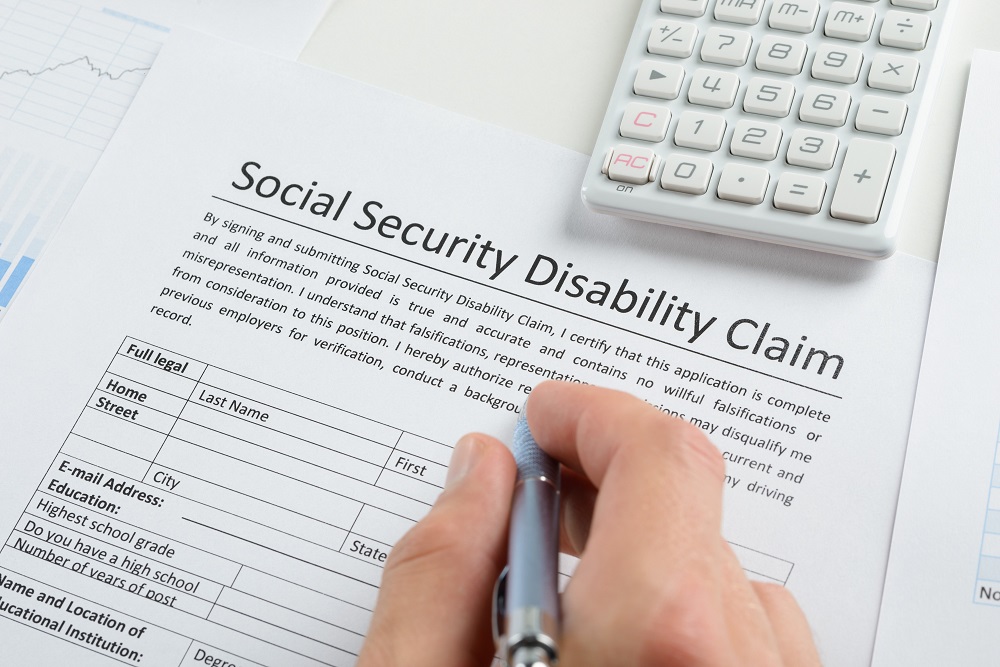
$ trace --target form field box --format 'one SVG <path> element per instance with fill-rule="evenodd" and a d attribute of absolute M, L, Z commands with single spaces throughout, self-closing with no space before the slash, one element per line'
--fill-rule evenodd
<path fill-rule="evenodd" d="M 276 645 L 325 664 L 335 667 L 350 667 L 355 664 L 356 656 L 333 646 L 325 644 L 283 628 L 221 606 L 216 606 L 211 613 L 208 620 L 228 628 Z"/>
<path fill-rule="evenodd" d="M 269 600 L 279 605 L 300 611 L 302 613 L 359 635 L 367 634 L 372 613 L 367 609 L 313 589 L 301 584 L 290 582 L 253 569 L 244 567 L 233 584 L 233 588 L 253 596 Z"/>
<path fill-rule="evenodd" d="M 190 378 L 173 373 L 166 372 L 159 368 L 119 354 L 114 359 L 108 368 L 109 372 L 117 376 L 128 379 L 146 386 L 177 397 L 186 400 L 196 385 L 196 381 Z"/>
<path fill-rule="evenodd" d="M 412 454 L 436 463 L 447 468 L 450 462 L 453 448 L 409 433 L 403 433 L 395 449 Z"/>
<path fill-rule="evenodd" d="M 396 443 L 400 434 L 399 430 L 331 406 L 211 366 L 202 378 L 202 382 L 222 390 L 234 392 L 248 399 L 264 403 L 336 430 L 347 432 L 392 448 Z"/>
<path fill-rule="evenodd" d="M 141 479 L 149 467 L 149 461 L 127 453 L 119 451 L 88 439 L 71 432 L 61 450 L 61 454 L 94 464 L 108 470 L 133 479 Z"/>
<path fill-rule="evenodd" d="M 118 396 L 124 401 L 148 407 L 175 417 L 179 415 L 185 403 L 184 399 L 175 395 L 147 385 L 142 382 L 111 373 L 106 373 L 96 388 L 110 396 Z"/>
<path fill-rule="evenodd" d="M 388 469 L 382 473 L 377 486 L 390 490 L 403 496 L 424 503 L 429 506 L 433 504 L 441 492 L 442 489 L 431 484 Z"/>
<path fill-rule="evenodd" d="M 176 439 L 170 439 L 157 458 L 157 464 L 219 486 L 293 511 L 302 515 L 314 517 L 337 526 L 349 526 L 360 511 L 362 503 L 349 497 L 325 490 L 331 486 L 309 486 L 298 480 L 214 452 Z"/>
<path fill-rule="evenodd" d="M 165 434 L 139 426 L 86 407 L 73 428 L 73 433 L 143 459 L 152 460 L 166 438 Z"/>
<path fill-rule="evenodd" d="M 785 585 L 791 573 L 794 564 L 790 562 L 762 552 L 730 542 L 730 546 L 737 557 L 742 567 L 751 578 L 756 578 L 778 583 Z"/>
<path fill-rule="evenodd" d="M 416 522 L 371 506 L 367 505 L 362 510 L 352 530 L 357 533 L 386 544 L 394 545 Z"/>
<path fill-rule="evenodd" d="M 87 407 L 98 413 L 123 422 L 127 425 L 135 427 L 142 427 L 165 434 L 169 432 L 177 416 L 159 411 L 154 408 L 129 401 L 117 396 L 98 390 L 92 394 Z"/>
<path fill-rule="evenodd" d="M 380 465 L 368 462 L 279 433 L 258 433 L 258 441 L 249 441 L 197 424 L 181 420 L 171 433 L 173 437 L 211 449 L 225 455 L 232 456 L 275 470 L 280 470 L 297 477 L 302 468 L 317 468 L 339 473 L 370 484 L 374 483 L 382 469 Z"/>
<path fill-rule="evenodd" d="M 443 489 L 447 472 L 447 467 L 407 452 L 397 449 L 392 455 L 386 465 L 386 470 L 395 472 L 402 475 L 407 476 L 435 487 L 439 490 Z"/>
<path fill-rule="evenodd" d="M 307 637 L 319 643 L 331 646 L 355 655 L 359 652 L 364 639 L 363 635 L 342 628 L 315 617 L 297 611 L 291 607 L 272 603 L 268 600 L 227 587 L 222 593 L 216 605 L 283 629 L 289 632 Z"/>
<path fill-rule="evenodd" d="M 203 404 L 189 403 L 181 414 L 183 420 L 251 442 L 265 444 L 287 444 L 298 440 L 298 451 L 305 451 L 309 449 L 333 451 L 361 461 L 383 466 L 391 451 L 390 447 L 300 419 L 297 424 L 289 424 L 287 418 L 282 425 L 270 415 L 267 424 L 253 423 L 240 417 Z"/>
<path fill-rule="evenodd" d="M 241 656 L 237 656 L 200 642 L 195 641 L 191 645 L 179 667 L 206 667 L 206 665 L 231 665 L 241 667 L 264 667 L 261 663 L 255 662 Z"/>
<path fill-rule="evenodd" d="M 350 526 L 351 517 L 340 517 L 344 522 L 344 527 L 340 527 L 311 516 L 293 512 L 283 507 L 265 502 L 249 495 L 239 493 L 171 470 L 172 477 L 180 481 L 176 489 L 176 494 L 193 502 L 195 507 L 186 508 L 184 514 L 186 518 L 205 521 L 214 525 L 230 523 L 234 518 L 242 518 L 316 543 L 338 544 L 345 538 Z M 163 468 L 155 464 L 150 471 L 150 476 Z"/>
<path fill-rule="evenodd" d="M 1000 534 L 986 533 L 983 537 L 981 555 L 990 557 L 1000 558 Z"/>

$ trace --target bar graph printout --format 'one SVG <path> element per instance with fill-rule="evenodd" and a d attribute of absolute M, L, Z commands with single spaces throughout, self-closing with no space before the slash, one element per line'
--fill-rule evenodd
<path fill-rule="evenodd" d="M 274 3 L 222 1 L 153 3 L 139 0 L 120 0 L 104 3 L 63 0 L 0 0 L 0 315 L 1 319 L 123 116 L 175 20 L 295 57 L 327 4 L 327 0 L 310 0 L 282 8 Z"/>
<path fill-rule="evenodd" d="M 0 332 L 0 424 L 4 424 L 0 492 L 0 627 L 6 657 L 18 664 L 286 667 L 351 667 L 362 643 L 387 555 L 400 535 L 425 513 L 440 489 L 453 442 L 473 429 L 508 439 L 527 392 L 546 377 L 623 389 L 703 428 L 727 459 L 724 533 L 750 576 L 788 586 L 806 609 L 829 667 L 858 666 L 870 657 L 913 386 L 933 266 L 910 256 L 874 264 L 598 216 L 585 210 L 577 191 L 586 157 L 338 77 L 175 28 L 94 172 Z M 563 584 L 575 565 L 562 562 Z M 882 336 L 866 335 L 878 319 Z"/>

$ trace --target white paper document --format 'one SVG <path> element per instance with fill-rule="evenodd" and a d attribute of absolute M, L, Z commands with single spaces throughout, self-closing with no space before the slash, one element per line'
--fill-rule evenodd
<path fill-rule="evenodd" d="M 173 34 L 35 276 L 0 328 L 0 417 L 5 461 L 0 470 L 0 634 L 18 664 L 193 666 L 212 657 L 237 666 L 353 665 L 369 621 L 386 555 L 399 537 L 426 513 L 442 486 L 452 442 L 475 429 L 508 439 L 527 392 L 546 377 L 617 387 L 703 427 L 728 460 L 724 532 L 750 576 L 788 585 L 812 620 L 826 665 L 852 667 L 870 659 L 934 265 L 908 256 L 870 263 L 591 214 L 578 197 L 587 157 L 344 79 L 185 31 Z"/>
<path fill-rule="evenodd" d="M 293 3 L 238 0 L 12 0 L 0 0 L 0 315 L 1 319 L 100 155 L 143 80 L 171 26 L 187 25 L 290 58 L 297 57 L 328 5 L 330 0 L 297 0 Z M 203 68 L 197 67 L 189 73 L 197 77 Z"/>
<path fill-rule="evenodd" d="M 1000 448 L 1000 350 L 996 347 L 1000 328 L 1000 202 L 995 193 L 1000 176 L 1000 132 L 995 121 L 1000 95 L 995 83 L 1000 75 L 1000 54 L 977 50 L 971 70 L 907 454 L 880 620 L 874 665 L 994 665 L 1000 663 Z"/>

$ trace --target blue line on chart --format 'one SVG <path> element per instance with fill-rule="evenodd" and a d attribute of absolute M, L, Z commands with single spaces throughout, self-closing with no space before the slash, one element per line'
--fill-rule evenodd
<path fill-rule="evenodd" d="M 111 16 L 133 22 L 139 25 L 163 32 L 170 32 L 170 28 L 139 18 L 105 7 L 106 8 L 102 8 L 102 12 Z"/>
<path fill-rule="evenodd" d="M 0 280 L 5 275 L 7 270 L 11 265 L 10 261 L 0 259 Z"/>
<path fill-rule="evenodd" d="M 0 81 L 8 76 L 18 74 L 23 74 L 30 77 L 34 77 L 82 62 L 86 63 L 92 73 L 96 73 L 98 78 L 105 77 L 113 81 L 117 81 L 127 74 L 135 72 L 147 72 L 150 68 L 150 66 L 132 68 L 123 70 L 116 75 L 107 70 L 103 70 L 92 62 L 89 56 L 85 55 L 73 60 L 46 67 L 38 70 L 33 71 L 26 68 L 4 71 L 0 72 Z"/>

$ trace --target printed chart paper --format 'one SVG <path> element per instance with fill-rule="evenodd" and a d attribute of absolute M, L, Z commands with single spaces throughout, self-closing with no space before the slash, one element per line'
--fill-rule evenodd
<path fill-rule="evenodd" d="M 994 82 L 1000 74 L 1000 54 L 977 50 L 972 64 L 907 454 L 874 661 L 876 667 L 919 664 L 994 665 L 1000 660 L 1000 520 L 1000 352 L 997 348 L 997 333 L 1000 328 L 1000 265 L 995 258 L 1000 245 L 1000 203 L 995 194 L 1000 173 L 1000 142 L 995 113 L 1000 97 Z"/>
<path fill-rule="evenodd" d="M 907 256 L 875 264 L 595 215 L 584 209 L 578 194 L 586 157 L 325 73 L 179 30 L 166 46 L 42 265 L 0 330 L 0 413 L 6 458 L 0 477 L 2 630 L 9 655 L 43 664 L 188 666 L 212 656 L 234 664 L 273 667 L 353 664 L 369 620 L 385 559 L 394 542 L 427 511 L 441 487 L 453 444 L 464 431 L 482 430 L 507 440 L 528 390 L 546 377 L 622 388 L 705 429 L 727 458 L 725 534 L 750 576 L 786 585 L 795 592 L 814 625 L 827 666 L 854 666 L 870 659 L 933 266 Z"/>
<path fill-rule="evenodd" d="M 326 0 L 300 0 L 294 3 L 248 2 L 244 0 L 173 0 L 167 3 L 150 0 L 111 0 L 107 2 L 56 0 L 0 0 L 0 319 L 4 315 L 123 116 L 172 25 L 187 25 L 290 58 L 297 57 L 330 1 Z"/>

